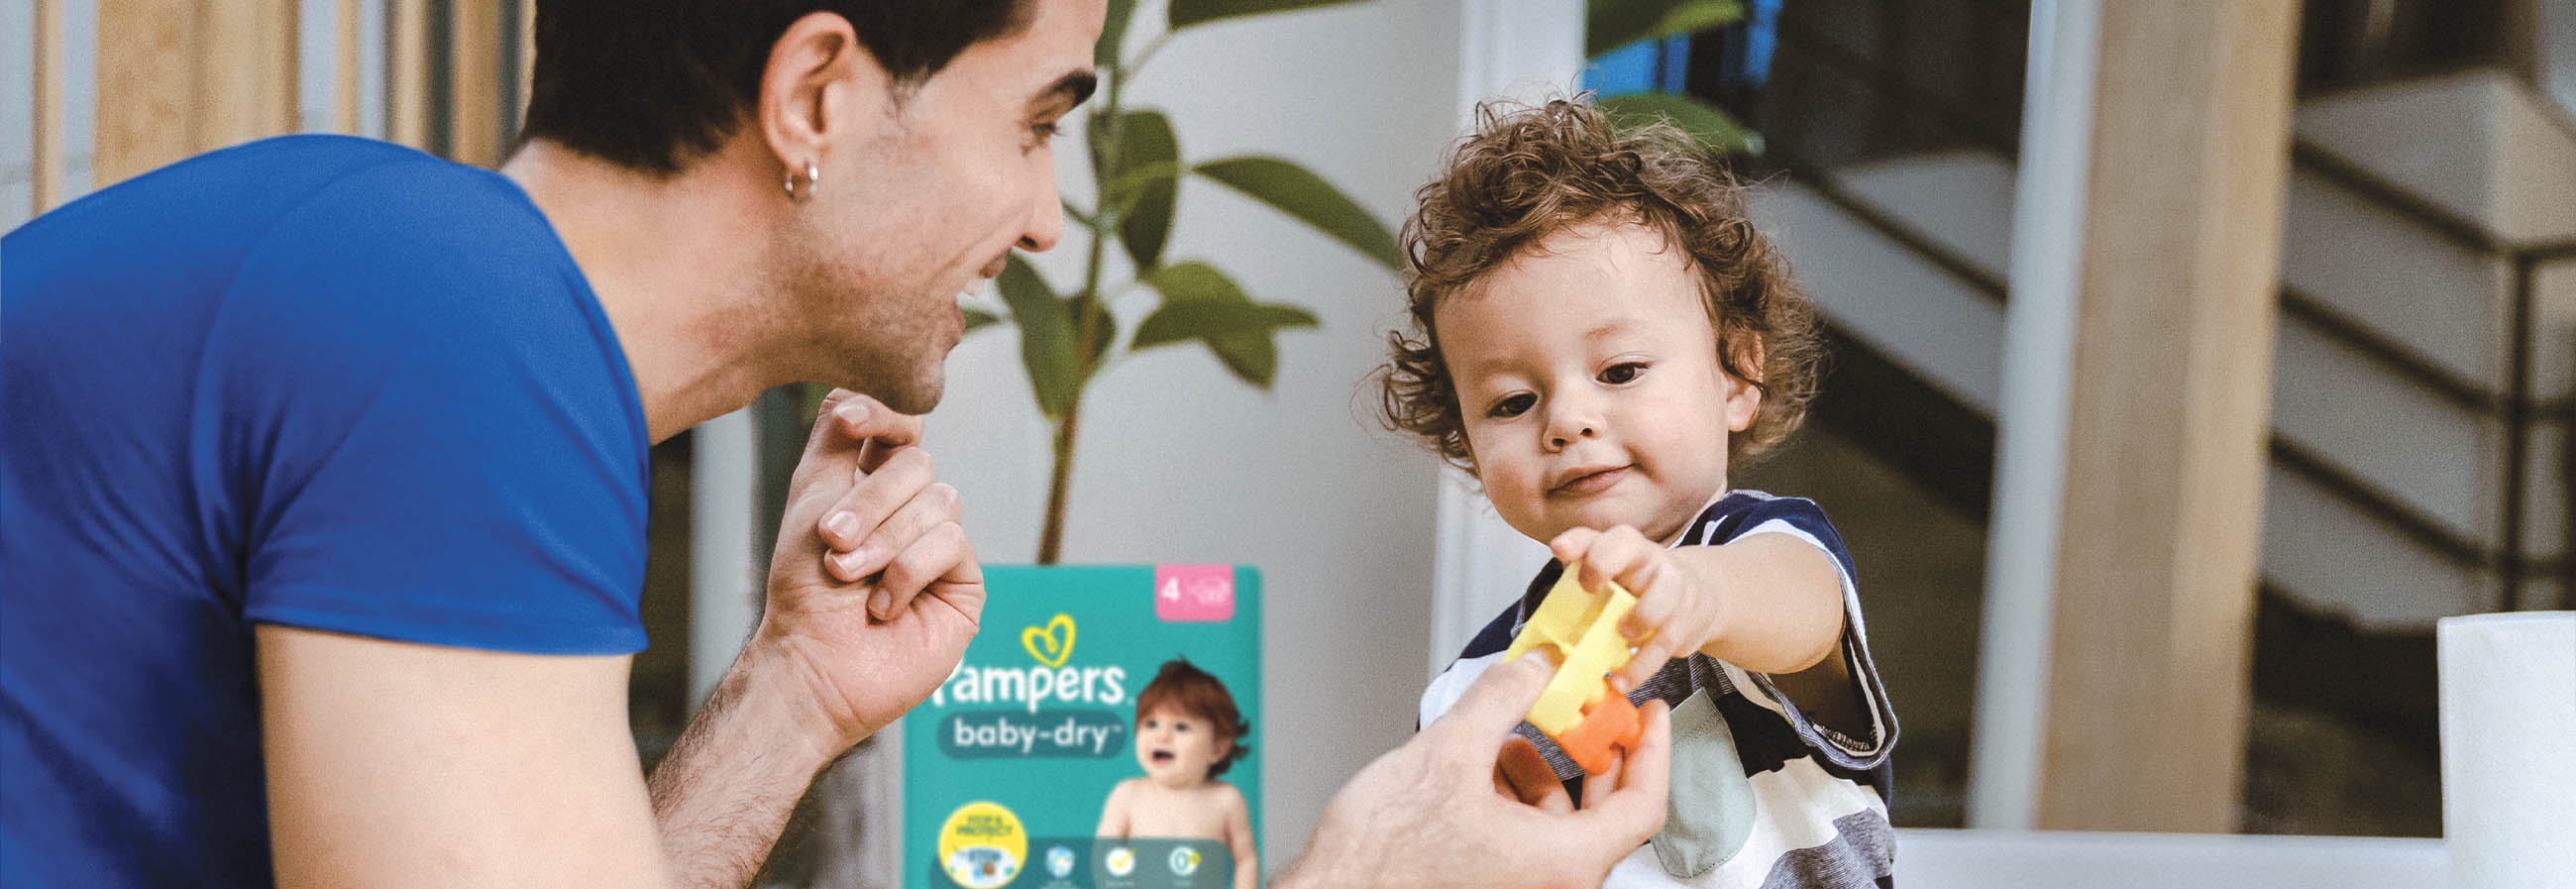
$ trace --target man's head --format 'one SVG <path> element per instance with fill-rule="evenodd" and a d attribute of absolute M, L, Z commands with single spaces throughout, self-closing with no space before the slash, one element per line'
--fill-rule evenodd
<path fill-rule="evenodd" d="M 927 412 L 940 399 L 942 361 L 963 330 L 954 299 L 999 273 L 1009 248 L 1048 250 L 1062 231 L 1050 138 L 1058 122 L 1092 91 L 1092 53 L 1105 13 L 1101 1 L 981 0 L 933 3 L 796 0 L 618 0 L 541 0 L 536 21 L 537 55 L 525 137 L 554 143 L 679 188 L 731 189 L 755 209 L 742 217 L 705 220 L 761 247 L 757 279 L 735 283 L 752 293 L 756 316 L 736 319 L 773 353 L 762 357 L 780 378 L 834 383 L 856 389 L 907 413 Z"/>

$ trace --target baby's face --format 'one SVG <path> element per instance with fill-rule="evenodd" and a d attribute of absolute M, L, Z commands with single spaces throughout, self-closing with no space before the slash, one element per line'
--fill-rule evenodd
<path fill-rule="evenodd" d="M 1444 298 L 1434 309 L 1435 330 L 1457 393 L 1475 473 L 1502 519 L 1539 542 L 1575 527 L 1634 526 L 1656 541 L 1672 537 L 1725 482 L 1728 435 L 1748 428 L 1758 407 L 1758 390 L 1725 374 L 1717 361 L 1716 335 L 1684 253 L 1641 224 L 1591 224 L 1562 231 L 1489 273 L 1474 288 Z"/>
<path fill-rule="evenodd" d="M 1211 721 L 1164 706 L 1143 715 L 1138 721 L 1136 743 L 1138 761 L 1150 779 L 1166 787 L 1189 787 L 1205 781 L 1213 764 L 1231 750 L 1231 742 L 1217 737 Z"/>

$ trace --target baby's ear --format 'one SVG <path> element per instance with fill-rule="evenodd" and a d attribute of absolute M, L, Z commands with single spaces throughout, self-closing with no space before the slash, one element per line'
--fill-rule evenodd
<path fill-rule="evenodd" d="M 1728 390 L 1725 402 L 1726 420 L 1729 432 L 1745 432 L 1757 417 L 1763 392 L 1759 384 L 1763 370 L 1763 351 L 1759 340 L 1747 337 L 1745 342 L 1729 345 L 1734 366 L 1743 370 L 1750 376 L 1741 376 L 1723 372 Z"/>

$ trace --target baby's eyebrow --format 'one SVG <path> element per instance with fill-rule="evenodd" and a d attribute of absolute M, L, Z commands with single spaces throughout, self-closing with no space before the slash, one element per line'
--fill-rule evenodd
<path fill-rule="evenodd" d="M 1598 326 L 1586 332 L 1584 336 L 1587 341 L 1594 342 L 1616 336 L 1639 325 L 1632 319 L 1617 319 Z"/>

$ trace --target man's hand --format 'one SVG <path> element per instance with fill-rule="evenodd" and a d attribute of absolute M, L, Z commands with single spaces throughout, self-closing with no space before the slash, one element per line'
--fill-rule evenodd
<path fill-rule="evenodd" d="M 1623 621 L 1619 630 L 1638 647 L 1629 662 L 1616 675 L 1619 689 L 1632 689 L 1662 669 L 1669 660 L 1699 651 L 1716 639 L 1724 616 L 1721 598 L 1696 574 L 1677 565 L 1672 553 L 1631 526 L 1621 525 L 1605 530 L 1570 528 L 1550 542 L 1551 553 L 1561 562 L 1578 570 L 1577 582 L 1587 590 L 1599 591 L 1605 581 L 1615 581 L 1636 597 L 1637 605 Z"/>
<path fill-rule="evenodd" d="M 759 628 L 649 782 L 654 810 L 678 883 L 691 887 L 741 887 L 748 882 L 779 834 L 789 810 L 829 761 L 917 704 L 950 674 L 977 629 L 984 599 L 982 572 L 957 522 L 956 491 L 934 481 L 927 458 L 916 447 L 922 423 L 855 393 L 836 391 L 827 399 L 793 478 L 767 587 L 767 605 Z M 882 565 L 828 566 L 817 530 L 827 522 L 866 547 L 886 546 Z M 888 597 L 872 616 L 868 599 L 882 591 Z"/>
<path fill-rule="evenodd" d="M 982 571 L 961 525 L 958 492 L 936 480 L 928 454 L 917 447 L 922 421 L 893 412 L 869 397 L 838 389 L 826 398 L 802 460 L 791 480 L 787 507 L 771 564 L 767 607 L 751 648 L 779 654 L 811 681 L 817 703 L 848 744 L 874 732 L 919 703 L 950 674 L 977 630 L 985 594 Z"/>
<path fill-rule="evenodd" d="M 1575 811 L 1561 792 L 1521 794 L 1505 787 L 1537 785 L 1504 751 L 1507 737 L 1550 676 L 1544 657 L 1526 657 L 1488 669 L 1449 712 L 1410 741 L 1365 768 L 1333 798 L 1299 864 L 1277 883 L 1284 889 L 1316 887 L 1598 887 L 1617 860 L 1640 848 L 1661 826 L 1665 817 L 1670 746 L 1668 709 L 1658 701 L 1644 707 L 1645 728 L 1637 748 L 1609 773 L 1586 781 L 1587 806 Z"/>

